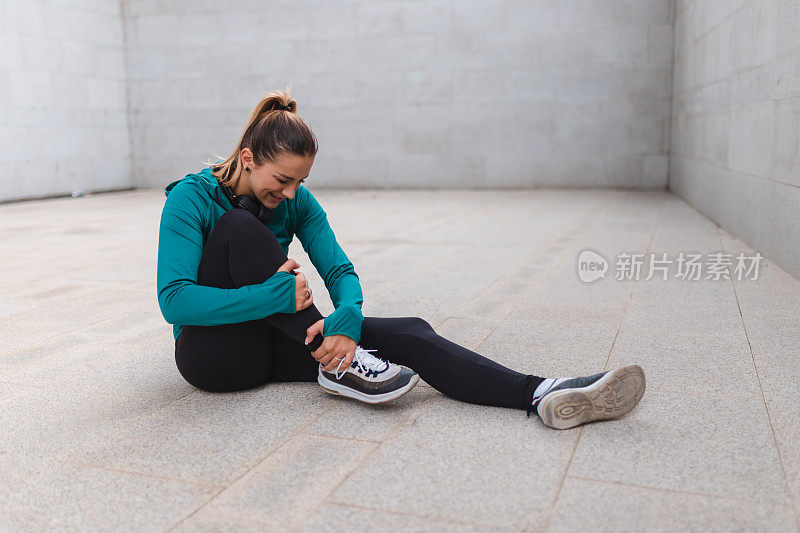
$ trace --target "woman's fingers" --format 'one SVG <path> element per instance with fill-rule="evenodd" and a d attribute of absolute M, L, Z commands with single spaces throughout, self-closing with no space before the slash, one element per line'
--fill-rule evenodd
<path fill-rule="evenodd" d="M 324 367 L 327 367 L 326 372 L 334 372 L 338 370 L 340 371 L 345 368 L 346 368 L 343 363 L 341 363 L 342 358 L 340 356 L 336 356 L 331 358 L 330 362 Z"/>
<path fill-rule="evenodd" d="M 338 366 L 339 371 L 346 369 L 351 365 L 354 356 L 354 352 L 349 352 L 342 354 L 337 354 L 331 357 L 331 359 L 328 365 L 323 365 L 323 370 L 329 372 L 336 370 Z"/>
<path fill-rule="evenodd" d="M 318 359 L 322 365 L 323 372 L 332 372 L 338 369 L 342 371 L 346 370 L 351 365 L 354 355 L 354 348 L 351 346 L 352 342 L 345 342 L 341 341 L 347 337 L 335 335 L 326 337 L 319 349 L 327 352 L 324 357 L 319 357 Z"/>
<path fill-rule="evenodd" d="M 345 356 L 345 360 L 343 364 L 343 368 L 346 368 L 350 366 L 354 357 L 354 352 L 348 352 Z"/>
<path fill-rule="evenodd" d="M 313 298 L 312 299 L 310 288 L 304 274 L 301 272 L 297 272 L 295 281 L 296 293 L 296 311 L 304 309 L 308 307 L 312 304 Z"/>
<path fill-rule="evenodd" d="M 324 319 L 320 319 L 320 320 L 313 324 L 307 329 L 305 341 L 306 345 L 310 343 L 317 335 L 323 333 L 324 329 Z M 312 352 L 312 358 L 314 355 Z"/>
<path fill-rule="evenodd" d="M 295 269 L 299 268 L 300 265 L 294 260 L 292 259 L 288 259 L 285 263 L 278 268 L 278 271 L 282 271 L 291 272 Z"/>
<path fill-rule="evenodd" d="M 304 309 L 310 306 L 314 301 L 314 297 L 311 293 L 311 287 L 308 283 L 308 281 L 305 276 L 302 272 L 297 274 L 298 291 L 303 291 L 302 295 L 302 307 L 298 307 L 298 309 Z M 299 279 L 301 275 L 303 279 Z"/>
<path fill-rule="evenodd" d="M 354 351 L 347 352 L 348 346 L 339 346 L 335 340 L 331 341 L 337 337 L 327 337 L 319 348 L 311 355 L 321 363 L 323 371 L 327 372 L 344 371 L 351 365 L 354 354 Z"/>
<path fill-rule="evenodd" d="M 338 355 L 332 359 L 330 366 L 332 368 L 329 370 L 325 370 L 330 372 L 336 370 L 337 368 L 341 371 L 349 367 L 353 357 L 348 354 L 343 355 Z"/>
<path fill-rule="evenodd" d="M 348 368 L 341 362 L 344 357 L 339 355 L 331 355 L 329 362 L 325 365 L 323 365 L 323 370 L 327 372 L 331 372 L 336 371 L 337 367 L 341 370 L 343 368 Z"/>
<path fill-rule="evenodd" d="M 323 366 L 323 370 L 327 369 L 326 368 L 332 360 L 335 354 L 333 351 L 329 351 L 329 349 L 324 340 L 318 349 L 310 354 Z"/>

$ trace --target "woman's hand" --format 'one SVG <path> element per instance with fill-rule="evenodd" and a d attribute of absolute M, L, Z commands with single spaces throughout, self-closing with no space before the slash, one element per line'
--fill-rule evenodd
<path fill-rule="evenodd" d="M 313 304 L 313 298 L 310 287 L 303 273 L 298 271 L 296 274 L 292 271 L 298 269 L 300 265 L 294 259 L 290 259 L 279 267 L 277 271 L 285 271 L 296 275 L 295 287 L 296 311 L 299 311 L 308 307 Z"/>
<path fill-rule="evenodd" d="M 346 369 L 351 365 L 357 343 L 352 339 L 345 335 L 331 335 L 324 338 L 323 342 L 317 350 L 312 352 L 312 356 L 323 365 L 322 369 L 327 372 L 331 372 L 337 369 Z M 317 334 L 323 333 L 324 319 L 321 319 L 308 328 L 305 344 L 311 342 Z"/>

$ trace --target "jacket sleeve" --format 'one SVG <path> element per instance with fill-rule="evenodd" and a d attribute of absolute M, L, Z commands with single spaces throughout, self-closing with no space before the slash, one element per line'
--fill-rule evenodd
<path fill-rule="evenodd" d="M 352 264 L 338 243 L 328 222 L 326 213 L 311 193 L 302 185 L 297 192 L 297 201 L 298 219 L 295 231 L 304 249 L 322 278 L 336 310 L 324 319 L 323 336 L 342 334 L 360 342 L 361 328 L 364 318 L 361 311 L 363 295 L 358 276 Z"/>
<path fill-rule="evenodd" d="M 158 249 L 157 284 L 159 306 L 166 321 L 171 324 L 208 326 L 241 322 L 263 318 L 278 312 L 295 314 L 295 276 L 289 272 L 279 271 L 260 284 L 250 285 L 235 289 L 227 289 L 198 285 L 197 274 L 203 250 L 202 214 L 207 208 L 203 196 L 191 185 L 178 183 L 170 192 L 163 209 L 160 223 Z"/>

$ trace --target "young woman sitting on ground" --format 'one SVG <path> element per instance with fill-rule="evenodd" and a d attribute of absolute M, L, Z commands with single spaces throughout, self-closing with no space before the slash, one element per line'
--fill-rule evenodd
<path fill-rule="evenodd" d="M 454 399 L 475 404 L 516 408 L 536 413 L 547 426 L 563 430 L 596 420 L 617 418 L 633 410 L 644 394 L 645 376 L 638 364 L 576 378 L 548 378 L 517 372 L 438 335 L 427 321 L 418 317 L 364 317 L 361 312 L 363 297 L 359 279 L 351 262 L 338 243 L 320 203 L 303 184 L 308 177 L 318 149 L 316 137 L 297 113 L 297 104 L 287 91 L 273 91 L 258 103 L 232 155 L 168 185 L 160 222 L 157 276 L 158 301 L 165 320 L 173 325 L 178 372 L 193 386 L 209 392 L 239 391 L 272 382 L 318 382 L 325 391 L 370 403 L 386 402 L 399 397 L 415 386 L 420 376 L 437 390 Z M 286 255 L 296 234 L 330 294 L 335 310 L 324 318 L 313 304 L 313 294 L 298 263 Z"/>

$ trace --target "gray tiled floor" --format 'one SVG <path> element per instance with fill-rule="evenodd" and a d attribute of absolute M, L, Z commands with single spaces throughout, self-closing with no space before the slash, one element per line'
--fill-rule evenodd
<path fill-rule="evenodd" d="M 341 242 L 362 280 L 366 316 L 422 316 L 443 336 L 516 369 L 545 376 L 576 376 L 637 362 L 648 374 L 648 390 L 638 408 L 622 419 L 556 432 L 520 411 L 458 403 L 423 384 L 395 403 L 374 407 L 327 395 L 314 384 L 272 384 L 242 393 L 208 394 L 186 384 L 175 367 L 171 327 L 161 318 L 155 291 L 157 231 L 164 198 L 160 189 L 0 205 L 0 421 L 0 530 L 80 529 L 97 530 L 419 530 L 442 531 L 525 530 L 797 530 L 800 495 L 800 362 L 800 283 L 767 260 L 757 280 L 615 280 L 613 261 L 618 253 L 755 252 L 670 193 L 602 190 L 450 191 L 316 191 Z M 613 262 L 607 278 L 588 285 L 577 280 L 575 259 L 582 248 L 595 249 Z M 333 310 L 322 283 L 297 241 L 289 253 L 303 265 L 323 315 Z"/>

